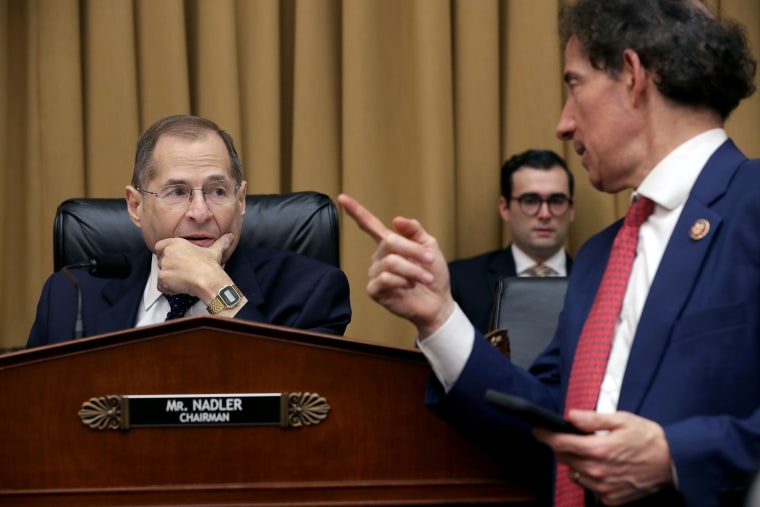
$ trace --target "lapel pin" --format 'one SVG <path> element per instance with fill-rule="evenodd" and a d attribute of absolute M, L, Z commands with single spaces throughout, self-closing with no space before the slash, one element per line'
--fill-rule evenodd
<path fill-rule="evenodd" d="M 691 228 L 689 234 L 691 239 L 696 240 L 700 240 L 707 236 L 709 232 L 710 228 L 710 224 L 708 220 L 704 219 L 699 219 L 694 222 Z"/>

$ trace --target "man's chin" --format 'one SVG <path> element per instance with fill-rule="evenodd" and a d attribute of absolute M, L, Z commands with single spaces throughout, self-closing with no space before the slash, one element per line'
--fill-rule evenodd
<path fill-rule="evenodd" d="M 554 255 L 558 251 L 562 248 L 562 245 L 557 245 L 555 241 L 550 244 L 536 244 L 533 248 L 533 256 L 541 258 L 548 258 Z"/>

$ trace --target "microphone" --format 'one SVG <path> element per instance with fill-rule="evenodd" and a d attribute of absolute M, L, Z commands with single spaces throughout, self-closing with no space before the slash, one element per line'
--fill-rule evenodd
<path fill-rule="evenodd" d="M 116 254 L 105 253 L 94 255 L 86 261 L 65 266 L 60 271 L 79 268 L 88 270 L 91 275 L 101 278 L 125 278 L 129 275 L 131 267 L 127 258 L 124 254 Z"/>
<path fill-rule="evenodd" d="M 69 269 L 87 269 L 91 275 L 101 278 L 125 278 L 129 275 L 131 267 L 125 255 L 121 254 L 97 254 L 86 261 L 62 267 L 60 270 L 72 284 L 76 290 L 77 300 L 77 310 L 75 322 L 72 335 L 73 340 L 86 336 L 86 332 L 83 317 L 83 301 L 81 288 L 75 277 L 70 273 Z"/>

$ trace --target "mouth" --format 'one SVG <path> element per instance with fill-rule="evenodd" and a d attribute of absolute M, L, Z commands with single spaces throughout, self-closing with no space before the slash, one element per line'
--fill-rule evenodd
<path fill-rule="evenodd" d="M 585 157 L 586 149 L 584 145 L 580 142 L 574 142 L 574 148 L 576 153 L 577 153 L 581 160 L 581 164 L 584 168 L 588 169 L 588 166 L 587 161 Z"/>
<path fill-rule="evenodd" d="M 193 235 L 180 236 L 184 239 L 194 244 L 202 247 L 206 247 L 210 246 L 215 242 L 216 238 L 213 236 L 201 234 L 191 234 Z"/>

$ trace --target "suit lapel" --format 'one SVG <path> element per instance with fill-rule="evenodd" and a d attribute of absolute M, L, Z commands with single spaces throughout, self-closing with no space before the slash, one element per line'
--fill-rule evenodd
<path fill-rule="evenodd" d="M 717 235 L 724 219 L 709 206 L 725 193 L 726 188 L 738 165 L 745 158 L 730 140 L 720 147 L 707 163 L 690 194 L 666 248 L 653 282 L 638 325 L 621 389 L 618 410 L 637 412 L 652 382 L 670 340 L 672 328 L 679 317 L 691 294 L 700 269 Z M 700 240 L 691 239 L 690 231 L 698 219 L 706 219 L 710 224 L 709 234 Z"/>
<path fill-rule="evenodd" d="M 694 284 L 699 276 L 699 269 L 722 223 L 721 217 L 705 206 L 689 198 L 684 208 L 664 254 L 652 285 L 639 322 L 622 385 L 618 409 L 636 412 L 652 381 L 670 339 L 671 331 L 690 295 Z M 707 219 L 710 223 L 710 233 L 703 240 L 695 241 L 690 238 L 689 233 L 693 223 L 699 219 Z"/>
<path fill-rule="evenodd" d="M 500 279 L 504 278 L 517 276 L 515 262 L 510 245 L 495 252 L 488 261 L 487 277 L 489 290 L 489 299 L 482 299 L 488 302 L 489 314 L 492 305 L 495 292 Z"/>
<path fill-rule="evenodd" d="M 225 270 L 240 289 L 246 296 L 248 302 L 241 311 L 247 320 L 266 323 L 268 320 L 258 307 L 265 302 L 264 292 L 260 285 L 256 275 L 256 266 L 248 252 L 242 252 L 238 247 L 225 266 Z"/>
<path fill-rule="evenodd" d="M 511 248 L 511 245 L 498 251 L 490 259 L 488 263 L 488 269 L 489 277 L 494 285 L 499 278 L 517 276 L 516 267 Z"/>
<path fill-rule="evenodd" d="M 130 268 L 130 273 L 127 278 L 109 280 L 103 288 L 101 296 L 107 308 L 98 314 L 95 321 L 95 327 L 89 334 L 101 334 L 134 327 L 136 319 L 138 307 L 142 299 L 146 281 L 148 277 L 152 255 L 147 249 L 129 256 Z"/>

